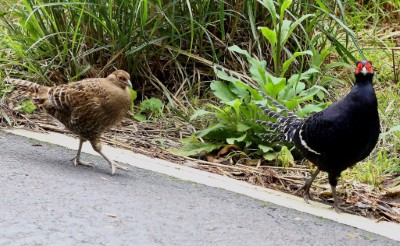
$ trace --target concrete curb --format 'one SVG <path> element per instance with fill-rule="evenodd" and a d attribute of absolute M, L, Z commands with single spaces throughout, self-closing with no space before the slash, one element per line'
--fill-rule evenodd
<path fill-rule="evenodd" d="M 338 214 L 329 206 L 311 201 L 311 204 L 306 204 L 302 198 L 266 188 L 255 186 L 245 182 L 214 174 L 162 160 L 153 158 L 140 154 L 134 153 L 128 150 L 115 148 L 104 145 L 104 149 L 109 156 L 114 160 L 136 167 L 172 176 L 177 178 L 227 190 L 285 207 L 331 220 L 386 237 L 395 240 L 400 241 L 400 224 L 385 222 L 377 222 L 373 220 L 357 216 L 344 213 Z M 77 139 L 56 133 L 50 133 L 46 134 L 17 129 L 10 129 L 4 131 L 17 135 L 65 147 L 77 151 L 78 143 Z M 91 149 L 90 144 L 86 143 L 83 147 L 82 151 L 89 154 L 99 155 Z"/>

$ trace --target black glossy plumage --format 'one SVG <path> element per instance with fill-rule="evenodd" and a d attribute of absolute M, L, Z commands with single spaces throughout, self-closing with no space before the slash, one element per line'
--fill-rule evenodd
<path fill-rule="evenodd" d="M 372 83 L 374 73 L 371 66 L 371 62 L 362 60 L 356 63 L 357 67 L 355 74 L 355 84 L 349 93 L 342 99 L 332 104 L 324 110 L 306 119 L 295 119 L 269 109 L 263 106 L 260 106 L 266 114 L 278 119 L 276 123 L 271 123 L 270 129 L 277 131 L 284 136 L 285 139 L 294 143 L 297 149 L 299 149 L 306 159 L 310 160 L 313 164 L 317 166 L 317 170 L 305 184 L 302 188 L 306 191 L 304 197 L 306 201 L 310 198 L 309 190 L 314 179 L 318 174 L 320 170 L 328 172 L 329 180 L 334 198 L 334 207 L 338 211 L 336 191 L 337 179 L 340 175 L 342 171 L 367 157 L 371 152 L 377 143 L 380 131 L 380 127 L 377 100 Z M 269 126 L 267 122 L 257 121 L 260 123 Z"/>

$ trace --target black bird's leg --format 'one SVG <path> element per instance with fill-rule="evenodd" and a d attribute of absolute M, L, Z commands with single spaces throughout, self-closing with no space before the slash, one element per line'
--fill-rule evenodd
<path fill-rule="evenodd" d="M 334 200 L 334 204 L 333 207 L 338 214 L 342 208 L 341 208 L 338 203 L 338 199 L 336 190 L 337 182 L 337 178 L 339 178 L 335 175 L 329 174 L 328 176 L 329 182 L 331 186 L 332 194 Z"/>
<path fill-rule="evenodd" d="M 306 180 L 305 184 L 294 193 L 295 194 L 297 194 L 300 190 L 304 190 L 304 194 L 303 197 L 306 203 L 309 203 L 309 199 L 312 200 L 312 199 L 309 192 L 312 184 L 317 175 L 319 174 L 320 170 L 317 166 L 316 172 L 315 170 L 314 174 L 313 172 L 310 179 Z"/>

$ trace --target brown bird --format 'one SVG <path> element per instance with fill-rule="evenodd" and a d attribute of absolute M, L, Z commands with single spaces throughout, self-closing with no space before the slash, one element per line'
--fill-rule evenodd
<path fill-rule="evenodd" d="M 48 113 L 59 121 L 75 134 L 79 136 L 79 147 L 76 157 L 71 160 L 75 165 L 79 164 L 87 166 L 94 166 L 92 163 L 86 162 L 80 159 L 82 145 L 86 140 L 90 142 L 94 150 L 107 160 L 111 167 L 111 174 L 115 173 L 116 168 L 122 169 L 128 171 L 128 169 L 119 165 L 104 154 L 100 140 L 102 133 L 108 130 L 121 121 L 124 116 L 129 109 L 131 101 L 131 94 L 129 90 L 132 86 L 129 74 L 122 70 L 117 70 L 112 73 L 106 78 L 91 78 L 68 84 L 51 87 L 40 85 L 29 81 L 6 78 L 5 83 L 13 86 L 13 92 L 30 96 L 33 100 L 34 104 L 45 109 Z"/>

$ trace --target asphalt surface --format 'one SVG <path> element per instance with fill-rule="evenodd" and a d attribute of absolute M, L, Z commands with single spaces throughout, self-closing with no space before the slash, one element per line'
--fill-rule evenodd
<path fill-rule="evenodd" d="M 298 212 L 227 191 L 181 180 L 153 172 L 131 167 L 131 172 L 117 171 L 117 175 L 111 177 L 109 166 L 102 158 L 84 154 L 83 159 L 97 163 L 96 168 L 76 167 L 69 161 L 75 155 L 75 151 L 2 132 L 0 132 L 0 245 L 236 245 L 399 245 L 400 243 L 368 232 L 310 215 Z"/>

